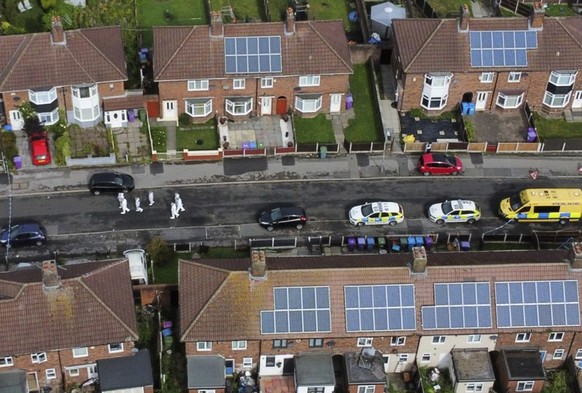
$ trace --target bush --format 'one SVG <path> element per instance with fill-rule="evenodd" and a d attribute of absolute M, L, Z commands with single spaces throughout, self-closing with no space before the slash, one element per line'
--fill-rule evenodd
<path fill-rule="evenodd" d="M 467 142 L 474 142 L 476 137 L 476 132 L 475 127 L 471 120 L 464 118 L 465 129 L 466 139 Z"/>
<path fill-rule="evenodd" d="M 414 108 L 409 111 L 408 112 L 407 114 L 412 117 L 425 118 L 426 116 L 424 112 L 421 108 Z"/>
<path fill-rule="evenodd" d="M 191 116 L 186 113 L 181 113 L 178 118 L 180 128 L 181 127 L 189 127 L 191 124 Z"/>
<path fill-rule="evenodd" d="M 171 262 L 174 256 L 174 251 L 170 248 L 165 240 L 161 238 L 155 238 L 150 241 L 146 247 L 146 250 L 152 260 L 155 264 L 162 265 L 166 264 L 169 262 Z"/>
<path fill-rule="evenodd" d="M 57 165 L 66 165 L 66 157 L 71 155 L 71 143 L 69 134 L 65 132 L 65 134 L 61 136 L 56 139 L 54 144 L 55 148 L 55 153 L 54 160 Z"/>
<path fill-rule="evenodd" d="M 14 132 L 4 131 L 2 133 L 2 145 L 3 153 L 6 159 L 10 162 L 12 162 L 13 157 L 18 156 L 19 154 L 16 142 L 16 136 Z"/>

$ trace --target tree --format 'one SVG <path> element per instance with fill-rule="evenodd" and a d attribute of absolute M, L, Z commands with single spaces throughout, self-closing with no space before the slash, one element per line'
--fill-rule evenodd
<path fill-rule="evenodd" d="M 571 387 L 574 382 L 566 369 L 561 369 L 559 370 L 555 370 L 550 372 L 548 376 L 548 381 L 544 385 L 541 393 L 574 393 Z"/>

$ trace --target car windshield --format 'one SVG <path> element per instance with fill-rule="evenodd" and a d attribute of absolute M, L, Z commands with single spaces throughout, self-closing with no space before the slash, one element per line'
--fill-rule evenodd
<path fill-rule="evenodd" d="M 445 155 L 445 160 L 452 165 L 456 165 L 456 161 L 454 157 L 449 155 Z"/>
<path fill-rule="evenodd" d="M 271 211 L 271 220 L 273 221 L 277 221 L 281 219 L 282 215 L 281 209 L 279 208 L 278 208 Z"/>
<path fill-rule="evenodd" d="M 124 185 L 123 184 L 123 180 L 121 176 L 117 176 L 117 174 L 114 178 L 114 183 L 120 186 Z"/>
<path fill-rule="evenodd" d="M 450 201 L 445 201 L 447 202 L 442 203 L 441 207 L 444 214 L 447 215 L 453 210 L 452 205 Z"/>
<path fill-rule="evenodd" d="M 516 194 L 511 197 L 510 198 L 510 205 L 512 210 L 515 211 L 519 210 L 521 208 L 522 204 L 520 196 L 520 194 Z"/>
<path fill-rule="evenodd" d="M 366 205 L 362 205 L 361 210 L 362 216 L 366 217 L 372 214 L 373 212 L 372 205 L 370 204 L 364 204 Z"/>

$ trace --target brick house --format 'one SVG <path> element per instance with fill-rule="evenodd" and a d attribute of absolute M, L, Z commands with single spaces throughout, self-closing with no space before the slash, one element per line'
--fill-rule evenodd
<path fill-rule="evenodd" d="M 526 101 L 533 110 L 552 115 L 560 115 L 567 109 L 582 110 L 582 79 L 578 74 L 582 66 L 582 17 L 545 17 L 543 9 L 535 7 L 530 18 L 470 18 L 468 9 L 463 10 L 460 19 L 417 19 L 395 20 L 393 24 L 393 49 L 391 63 L 396 77 L 398 110 L 405 111 L 421 107 L 427 114 L 451 110 L 461 102 L 472 102 L 477 111 L 512 110 L 522 107 Z"/>
<path fill-rule="evenodd" d="M 454 363 L 452 350 L 479 351 L 478 356 L 508 347 L 527 350 L 535 348 L 545 368 L 559 368 L 568 356 L 581 356 L 579 296 L 582 280 L 582 249 L 577 247 L 576 251 L 541 251 L 425 253 L 420 247 L 411 254 L 318 256 L 314 257 L 271 257 L 267 261 L 261 253 L 254 252 L 251 259 L 181 261 L 179 267 L 181 337 L 187 356 L 216 356 L 224 359 L 226 376 L 257 369 L 262 388 L 268 393 L 272 378 L 291 376 L 298 372 L 294 364 L 296 356 L 308 353 L 325 353 L 331 358 L 359 352 L 364 348 L 373 348 L 381 353 L 384 371 L 388 373 L 411 372 L 414 366 L 447 369 Z M 479 377 L 465 374 L 458 382 L 479 390 L 491 385 L 491 373 Z M 366 383 L 356 388 L 362 393 L 373 384 Z M 516 337 L 528 343 L 522 346 L 516 342 Z"/>
<path fill-rule="evenodd" d="M 344 111 L 346 94 L 349 89 L 349 77 L 352 72 L 350 56 L 342 21 L 295 21 L 293 9 L 289 9 L 285 23 L 253 23 L 223 24 L 220 13 L 213 13 L 210 26 L 175 27 L 155 27 L 153 31 L 155 52 L 153 59 L 154 81 L 158 83 L 161 119 L 175 121 L 182 112 L 188 114 L 193 122 L 204 122 L 217 115 L 239 120 L 258 115 L 282 115 L 293 109 L 297 114 L 311 115 Z"/>
<path fill-rule="evenodd" d="M 25 102 L 30 102 L 38 114 L 41 122 L 47 125 L 55 124 L 64 111 L 68 123 L 88 127 L 93 126 L 103 121 L 109 126 L 120 127 L 128 122 L 128 111 L 143 107 L 141 93 L 127 94 L 123 84 L 128 79 L 120 26 L 92 28 L 64 31 L 60 18 L 56 17 L 52 20 L 51 32 L 3 36 L 0 37 L 0 70 L 0 89 L 3 114 L 7 122 L 16 130 L 22 129 L 23 125 L 22 115 L 17 108 Z M 103 103 L 112 100 L 105 109 Z"/>
<path fill-rule="evenodd" d="M 41 266 L 33 266 L 8 272 L 0 273 L 0 312 L 5 330 L 11 333 L 0 336 L 0 387 L 4 378 L 13 379 L 24 374 L 27 392 L 38 392 L 47 386 L 57 392 L 72 383 L 80 384 L 97 376 L 96 360 L 131 355 L 138 336 L 128 261 L 110 261 L 78 264 L 57 267 L 55 261 L 45 261 Z"/>

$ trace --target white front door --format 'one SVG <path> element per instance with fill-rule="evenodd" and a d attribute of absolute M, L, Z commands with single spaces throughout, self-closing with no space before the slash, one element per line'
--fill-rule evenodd
<path fill-rule="evenodd" d="M 330 113 L 335 113 L 340 112 L 341 108 L 342 94 L 331 94 L 330 107 Z"/>
<path fill-rule="evenodd" d="M 261 115 L 271 115 L 272 111 L 272 97 L 261 97 Z"/>
<path fill-rule="evenodd" d="M 10 110 L 9 113 L 10 123 L 12 127 L 13 130 L 18 131 L 23 129 L 24 123 L 21 112 L 18 110 Z"/>
<path fill-rule="evenodd" d="M 577 90 L 576 92 L 575 90 L 574 99 L 572 105 L 572 109 L 578 109 L 582 108 L 582 90 Z"/>
<path fill-rule="evenodd" d="M 177 101 L 173 100 L 171 101 L 163 101 L 163 119 L 166 120 L 176 120 L 177 118 Z"/>
<path fill-rule="evenodd" d="M 477 92 L 477 95 L 475 109 L 478 110 L 484 110 L 486 106 L 488 98 L 489 92 Z"/>
<path fill-rule="evenodd" d="M 118 111 L 110 111 L 105 113 L 105 123 L 110 125 L 111 128 L 116 128 L 123 127 L 123 124 L 126 120 L 126 112 L 125 110 L 122 110 Z"/>

